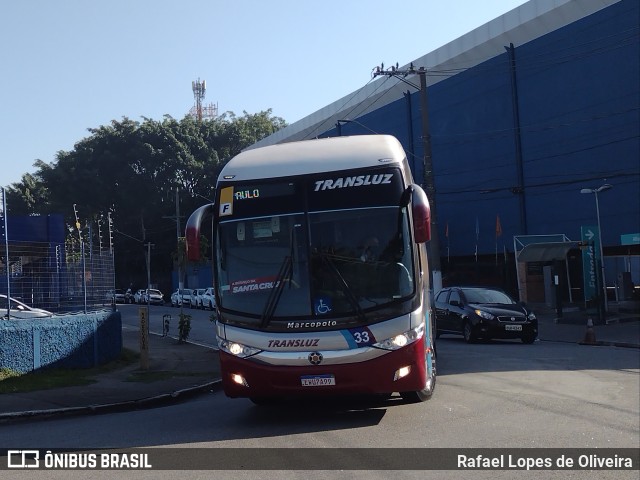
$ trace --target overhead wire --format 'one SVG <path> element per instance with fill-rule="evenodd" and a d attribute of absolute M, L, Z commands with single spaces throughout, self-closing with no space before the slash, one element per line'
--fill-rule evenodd
<path fill-rule="evenodd" d="M 303 138 L 306 139 L 313 138 L 325 132 L 321 130 L 327 122 L 331 120 L 333 116 L 330 116 L 324 120 Z M 372 77 L 360 88 L 354 91 L 343 103 L 336 111 L 338 112 L 342 110 L 345 106 L 349 104 L 354 97 L 360 93 L 362 89 L 363 89 L 375 79 Z M 378 87 L 354 107 L 355 108 L 360 104 L 364 102 L 379 90 L 383 86 L 385 82 L 382 82 Z"/>

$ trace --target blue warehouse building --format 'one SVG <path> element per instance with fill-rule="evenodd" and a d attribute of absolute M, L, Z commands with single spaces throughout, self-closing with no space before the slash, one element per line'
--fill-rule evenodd
<path fill-rule="evenodd" d="M 11 297 L 40 308 L 55 309 L 62 294 L 59 279 L 61 272 L 66 271 L 65 256 L 65 235 L 66 231 L 62 214 L 54 214 L 38 216 L 7 216 L 6 223 L 9 234 L 5 231 L 5 218 L 0 211 L 0 243 L 1 247 L 0 262 L 0 294 L 5 295 L 10 291 Z M 10 256 L 7 262 L 7 251 Z"/>
<path fill-rule="evenodd" d="M 640 3 L 636 0 L 532 0 L 405 66 L 398 66 L 398 71 L 426 68 L 428 116 L 426 135 L 431 152 L 437 221 L 434 232 L 438 237 L 443 284 L 464 283 L 490 283 L 505 287 L 523 300 L 550 303 L 557 294 L 572 302 L 591 301 L 599 287 L 590 283 L 590 269 L 599 270 L 599 237 L 601 233 L 606 286 L 609 300 L 633 298 L 640 280 Z M 386 67 L 374 81 L 253 145 L 258 146 L 320 137 L 380 133 L 393 134 L 402 142 L 418 183 L 425 179 L 423 129 L 419 75 L 391 75 Z M 558 276 L 560 289 L 552 288 Z"/>

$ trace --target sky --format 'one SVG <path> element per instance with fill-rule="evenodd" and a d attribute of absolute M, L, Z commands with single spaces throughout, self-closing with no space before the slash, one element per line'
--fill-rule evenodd
<path fill-rule="evenodd" d="M 205 105 L 217 103 L 218 113 L 231 112 L 239 116 L 270 110 L 290 124 L 357 90 L 370 81 L 373 68 L 382 63 L 405 65 L 520 5 L 526 0 L 108 0 L 0 0 L 0 187 L 21 181 L 23 173 L 35 173 L 34 161 L 55 162 L 57 152 L 73 150 L 75 143 L 91 135 L 88 130 L 128 118 L 135 121 L 160 120 L 166 115 L 181 120 L 194 105 L 192 81 L 206 80 Z"/>

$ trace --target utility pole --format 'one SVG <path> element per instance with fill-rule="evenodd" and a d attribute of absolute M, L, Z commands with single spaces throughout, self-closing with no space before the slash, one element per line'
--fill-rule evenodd
<path fill-rule="evenodd" d="M 7 318 L 10 319 L 11 299 L 10 269 L 9 245 L 8 234 L 7 212 L 6 195 L 6 190 L 3 186 L 1 189 L 2 195 L 2 202 L 1 206 L 2 210 L 3 223 L 5 242 L 5 264 L 7 287 Z"/>
<path fill-rule="evenodd" d="M 176 187 L 175 194 L 175 205 L 176 211 L 175 216 L 164 216 L 163 218 L 175 219 L 176 223 L 177 244 L 178 272 L 178 287 L 181 291 L 184 287 L 184 282 L 182 277 L 181 266 L 182 262 L 180 258 L 180 237 L 181 239 L 180 230 L 180 220 L 181 218 L 179 210 L 179 194 L 178 187 Z"/>
<path fill-rule="evenodd" d="M 427 70 L 423 67 L 415 68 L 412 62 L 408 69 L 400 70 L 397 64 L 385 70 L 383 64 L 375 69 L 373 76 L 383 75 L 396 78 L 420 91 L 423 150 L 423 187 L 429 201 L 431 218 L 431 238 L 430 242 L 432 275 L 433 279 L 433 290 L 436 294 L 442 287 L 442 277 L 440 257 L 439 236 L 437 223 L 436 196 L 431 149 L 429 118 L 428 113 L 428 102 L 426 76 Z M 410 75 L 419 75 L 420 85 L 416 85 L 405 79 Z"/>
<path fill-rule="evenodd" d="M 520 228 L 521 234 L 527 235 L 528 233 L 525 197 L 522 146 L 518 94 L 516 74 L 516 68 L 515 49 L 512 42 L 509 47 L 505 47 L 509 58 L 511 87 L 513 111 L 514 137 L 515 143 L 515 151 L 517 171 L 517 186 L 512 188 L 512 193 L 519 195 L 520 221 Z"/>

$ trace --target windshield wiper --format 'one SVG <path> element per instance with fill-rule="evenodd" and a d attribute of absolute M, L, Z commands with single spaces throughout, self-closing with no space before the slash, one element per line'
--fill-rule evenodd
<path fill-rule="evenodd" d="M 267 299 L 261 318 L 261 328 L 266 328 L 272 319 L 280 299 L 284 285 L 285 278 L 289 280 L 290 286 L 293 273 L 293 269 L 295 249 L 296 234 L 295 229 L 301 226 L 300 224 L 295 224 L 291 230 L 290 237 L 290 247 L 289 256 L 285 256 L 281 265 L 275 281 L 274 286 Z"/>
<path fill-rule="evenodd" d="M 353 291 L 346 281 L 329 254 L 321 252 L 319 252 L 320 257 L 339 281 L 340 285 L 348 300 L 354 309 L 357 316 L 361 321 L 365 319 L 365 316 L 359 303 Z"/>
<path fill-rule="evenodd" d="M 284 285 L 284 279 L 291 276 L 292 270 L 292 256 L 285 256 L 281 265 L 278 273 L 274 282 L 274 286 L 270 293 L 264 308 L 261 319 L 261 328 L 265 328 L 270 322 L 273 317 L 281 296 Z"/>

